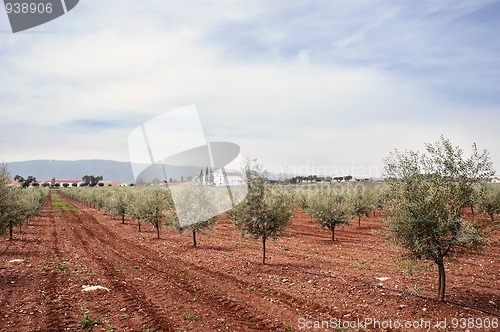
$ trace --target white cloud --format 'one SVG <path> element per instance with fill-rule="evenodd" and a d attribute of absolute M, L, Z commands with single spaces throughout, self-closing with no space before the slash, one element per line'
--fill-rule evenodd
<path fill-rule="evenodd" d="M 497 166 L 500 162 L 491 142 L 499 139 L 493 123 L 499 121 L 498 100 L 476 103 L 472 95 L 469 103 L 455 102 L 446 91 L 456 83 L 465 91 L 474 91 L 474 85 L 489 86 L 478 76 L 483 67 L 470 65 L 474 58 L 482 64 L 489 63 L 494 74 L 498 72 L 499 64 L 490 49 L 460 46 L 465 51 L 446 62 L 446 54 L 456 42 L 456 36 L 447 35 L 445 47 L 433 43 L 437 28 L 477 9 L 473 3 L 457 7 L 394 7 L 390 2 L 364 3 L 318 2 L 314 6 L 307 2 L 290 3 L 255 1 L 250 5 L 242 1 L 173 2 L 149 0 L 147 4 L 119 1 L 84 1 L 68 14 L 39 30 L 53 33 L 1 34 L 0 38 L 9 50 L 0 52 L 0 104 L 4 120 L 0 137 L 0 159 L 8 161 L 39 158 L 68 159 L 98 158 L 128 160 L 127 137 L 133 128 L 159 114 L 195 103 L 208 139 L 232 141 L 240 145 L 243 153 L 259 159 L 266 165 L 297 168 L 306 164 L 331 167 L 381 169 L 381 160 L 394 147 L 418 148 L 444 134 L 467 146 L 475 141 L 491 150 Z M 80 120 L 105 120 L 119 124 L 113 128 L 69 127 Z M 463 72 L 453 73 L 458 63 L 463 67 Z M 442 74 L 433 73 L 436 67 Z"/>

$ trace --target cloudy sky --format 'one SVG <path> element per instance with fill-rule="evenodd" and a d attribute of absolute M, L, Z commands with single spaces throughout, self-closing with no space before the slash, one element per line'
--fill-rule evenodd
<path fill-rule="evenodd" d="M 0 8 L 0 160 L 5 162 L 38 159 L 78 160 L 97 159 L 129 160 L 128 137 L 134 129 L 155 116 L 192 104 L 196 105 L 207 141 L 232 141 L 240 146 L 244 155 L 256 158 L 270 170 L 297 173 L 340 175 L 351 174 L 381 175 L 383 158 L 394 148 L 422 150 L 425 142 L 436 142 L 442 134 L 467 151 L 473 142 L 490 151 L 496 169 L 500 171 L 500 1 L 463 0 L 435 1 L 342 0 L 306 1 L 209 0 L 175 1 L 82 0 L 72 11 L 54 21 L 13 35 L 5 10 Z"/>

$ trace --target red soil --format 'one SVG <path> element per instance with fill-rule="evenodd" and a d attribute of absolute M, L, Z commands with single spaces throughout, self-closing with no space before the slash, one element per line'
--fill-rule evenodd
<path fill-rule="evenodd" d="M 73 211 L 54 211 L 49 203 L 45 205 L 40 215 L 32 220 L 22 231 L 0 257 L 0 331 L 46 331 L 83 330 L 79 325 L 87 314 L 91 320 L 101 320 L 92 330 L 143 331 L 149 330 L 168 331 L 297 331 L 318 321 L 342 322 L 345 331 L 385 330 L 404 331 L 423 330 L 396 325 L 417 321 L 425 325 L 428 320 L 433 330 L 436 322 L 446 323 L 446 331 L 485 330 L 473 328 L 499 321 L 500 298 L 499 275 L 499 236 L 494 234 L 493 244 L 482 253 L 460 257 L 457 263 L 447 262 L 447 304 L 435 301 L 438 269 L 400 260 L 401 251 L 385 239 L 384 225 L 376 217 L 364 218 L 359 229 L 356 219 L 350 227 L 336 230 L 336 241 L 332 242 L 330 232 L 321 232 L 305 213 L 297 212 L 287 234 L 279 240 L 268 242 L 267 265 L 261 265 L 261 242 L 240 237 L 227 217 L 221 219 L 214 229 L 198 235 L 198 247 L 193 249 L 190 236 L 163 230 L 159 241 L 151 225 L 144 225 L 140 234 L 135 221 L 126 219 L 126 224 L 101 212 L 71 201 L 77 209 Z M 82 292 L 82 285 L 99 285 L 111 291 Z M 379 325 L 363 325 L 367 319 L 377 320 Z M 8 244 L 4 238 L 0 243 L 0 251 Z M 337 330 L 333 324 L 327 330 Z M 382 282 L 376 278 L 389 277 Z M 24 260 L 15 264 L 14 259 Z"/>

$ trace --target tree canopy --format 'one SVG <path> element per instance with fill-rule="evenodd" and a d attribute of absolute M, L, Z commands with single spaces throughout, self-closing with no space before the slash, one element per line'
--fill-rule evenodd
<path fill-rule="evenodd" d="M 426 144 L 426 153 L 422 154 L 414 151 L 401 152 L 395 149 L 385 161 L 385 178 L 388 185 L 390 196 L 388 203 L 389 227 L 398 243 L 408 250 L 409 255 L 413 258 L 432 261 L 437 264 L 439 273 L 438 280 L 438 299 L 444 302 L 445 292 L 445 279 L 444 258 L 468 250 L 478 250 L 487 243 L 486 234 L 478 224 L 463 219 L 464 209 L 482 191 L 477 188 L 483 185 L 494 172 L 487 150 L 479 152 L 476 145 L 472 146 L 471 157 L 464 159 L 463 150 L 452 145 L 450 141 L 442 136 L 435 144 Z"/>
<path fill-rule="evenodd" d="M 98 182 L 103 180 L 103 176 L 86 175 L 82 177 L 82 181 L 90 186 L 95 186 L 99 184 L 100 183 Z"/>
<path fill-rule="evenodd" d="M 272 188 L 267 178 L 267 173 L 263 171 L 260 166 L 247 162 L 245 169 L 245 175 L 248 188 L 248 193 L 244 200 L 229 212 L 236 226 L 242 234 L 247 234 L 254 238 L 258 238 L 262 239 L 262 248 L 263 250 L 262 263 L 265 264 L 266 254 L 266 242 L 269 237 L 276 239 L 285 229 L 290 222 L 293 212 L 293 201 L 291 195 L 286 191 L 279 187 Z"/>

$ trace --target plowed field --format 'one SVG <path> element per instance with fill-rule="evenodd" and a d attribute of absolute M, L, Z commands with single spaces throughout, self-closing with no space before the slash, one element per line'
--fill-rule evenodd
<path fill-rule="evenodd" d="M 287 234 L 278 240 L 268 242 L 267 265 L 261 265 L 261 242 L 240 237 L 227 217 L 221 217 L 215 228 L 198 236 L 198 248 L 193 248 L 190 233 L 182 234 L 163 229 L 159 241 L 151 225 L 144 225 L 139 233 L 135 221 L 126 219 L 126 223 L 65 197 L 74 208 L 54 210 L 49 200 L 40 214 L 28 223 L 0 257 L 0 331 L 55 331 L 92 329 L 96 331 L 294 331 L 302 330 L 369 331 L 447 330 L 451 331 L 482 330 L 499 319 L 500 289 L 500 248 L 498 235 L 493 235 L 493 244 L 481 253 L 459 258 L 457 262 L 447 262 L 447 303 L 435 302 L 437 271 L 435 267 L 400 260 L 401 251 L 386 240 L 383 224 L 373 216 L 363 219 L 359 228 L 356 219 L 350 227 L 336 230 L 336 241 L 332 242 L 330 233 L 321 231 L 306 214 L 297 211 Z M 107 289 L 84 292 L 82 286 L 101 286 Z M 8 245 L 8 241 L 1 237 L 0 250 Z"/>

